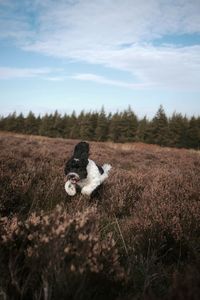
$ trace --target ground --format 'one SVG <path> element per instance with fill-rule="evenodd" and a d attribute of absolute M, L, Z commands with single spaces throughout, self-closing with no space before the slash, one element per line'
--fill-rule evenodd
<path fill-rule="evenodd" d="M 1 160 L 1 181 L 0 215 L 1 219 L 0 240 L 0 260 L 3 276 L 0 280 L 0 297 L 7 299 L 199 299 L 200 295 L 199 285 L 200 271 L 200 155 L 198 151 L 166 148 L 138 143 L 123 144 L 90 142 L 90 157 L 99 164 L 108 163 L 112 165 L 110 176 L 104 185 L 99 196 L 91 200 L 81 195 L 69 197 L 64 190 L 64 163 L 71 156 L 76 140 L 54 139 L 37 136 L 29 136 L 0 132 Z"/>

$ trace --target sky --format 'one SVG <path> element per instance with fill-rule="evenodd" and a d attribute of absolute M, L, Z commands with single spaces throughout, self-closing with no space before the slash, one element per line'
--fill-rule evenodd
<path fill-rule="evenodd" d="M 107 112 L 122 111 L 130 105 L 135 113 L 141 117 L 145 115 L 150 118 L 154 116 L 160 105 L 164 106 L 165 112 L 169 115 L 176 111 L 189 116 L 200 115 L 200 0 L 68 0 L 0 0 L 0 115 L 5 115 L 14 112 L 27 114 L 30 110 L 37 114 L 51 113 L 57 109 L 60 113 L 71 113 L 74 109 L 78 113 L 82 110 L 89 111 L 100 110 L 103 105 Z"/>

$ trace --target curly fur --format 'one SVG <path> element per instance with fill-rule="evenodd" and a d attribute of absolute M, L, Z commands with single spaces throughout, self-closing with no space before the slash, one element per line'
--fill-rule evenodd
<path fill-rule="evenodd" d="M 72 183 L 76 185 L 77 189 L 80 189 L 81 194 L 85 195 L 90 196 L 101 186 L 105 179 L 107 179 L 112 165 L 106 164 L 102 166 L 98 166 L 93 160 L 89 159 L 89 144 L 85 142 L 79 142 L 75 147 L 73 155 L 66 163 L 64 171 L 67 178 Z M 68 188 L 69 182 L 65 186 L 66 191 L 70 196 L 70 191 Z"/>

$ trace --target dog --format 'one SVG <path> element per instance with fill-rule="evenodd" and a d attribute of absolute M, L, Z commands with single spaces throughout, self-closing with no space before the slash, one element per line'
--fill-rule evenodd
<path fill-rule="evenodd" d="M 93 160 L 89 159 L 89 143 L 82 141 L 75 146 L 73 156 L 66 162 L 64 170 L 67 180 L 65 184 L 65 189 L 68 195 L 73 196 L 75 195 L 77 191 L 83 195 L 91 197 L 95 195 L 95 193 L 99 190 L 103 183 L 108 177 L 111 166 L 110 164 L 105 164 L 102 166 L 97 165 Z"/>

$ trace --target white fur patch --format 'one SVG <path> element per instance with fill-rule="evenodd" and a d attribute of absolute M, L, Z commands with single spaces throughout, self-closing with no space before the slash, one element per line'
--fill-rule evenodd
<path fill-rule="evenodd" d="M 103 175 L 102 173 L 101 175 L 97 166 L 94 161 L 89 159 L 88 161 L 87 172 L 87 178 L 78 182 L 78 185 L 82 188 L 81 193 L 84 195 L 90 196 L 93 191 L 108 178 L 108 175 L 111 168 L 111 165 L 107 164 L 104 164 L 102 167 L 104 171 Z"/>
<path fill-rule="evenodd" d="M 65 190 L 69 196 L 74 196 L 76 193 L 76 184 L 77 184 L 81 189 L 81 193 L 84 195 L 90 196 L 95 189 L 105 181 L 108 177 L 111 166 L 110 164 L 104 164 L 102 167 L 104 172 L 102 175 L 99 170 L 99 169 L 93 160 L 88 159 L 87 172 L 87 176 L 85 179 L 79 180 L 79 181 L 75 184 L 70 181 L 72 180 L 68 180 L 65 184 Z"/>

